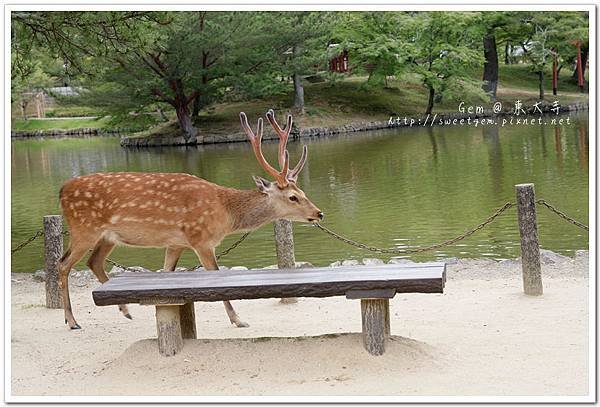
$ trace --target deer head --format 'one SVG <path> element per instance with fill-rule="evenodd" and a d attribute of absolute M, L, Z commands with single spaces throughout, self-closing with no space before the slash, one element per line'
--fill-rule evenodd
<path fill-rule="evenodd" d="M 265 171 L 274 178 L 275 183 L 258 176 L 252 176 L 259 191 L 267 196 L 278 217 L 303 222 L 317 222 L 323 218 L 323 213 L 307 198 L 305 194 L 296 184 L 298 176 L 306 163 L 307 155 L 307 146 L 303 145 L 303 150 L 300 160 L 292 170 L 289 169 L 289 154 L 286 148 L 288 138 L 292 128 L 292 116 L 288 114 L 286 126 L 282 128 L 277 122 L 272 108 L 265 115 L 279 138 L 278 155 L 279 171 L 272 167 L 266 160 L 262 152 L 261 145 L 263 130 L 263 119 L 259 117 L 256 134 L 250 127 L 244 111 L 240 113 L 241 123 L 252 145 L 256 158 Z"/>

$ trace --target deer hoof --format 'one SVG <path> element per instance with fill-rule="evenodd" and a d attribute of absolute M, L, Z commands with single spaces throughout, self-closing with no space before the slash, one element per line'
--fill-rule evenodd
<path fill-rule="evenodd" d="M 245 322 L 241 321 L 237 321 L 239 322 L 234 322 L 237 328 L 245 328 L 249 327 L 249 324 Z"/>
<path fill-rule="evenodd" d="M 77 323 L 75 323 L 75 325 L 70 327 L 71 330 L 76 330 L 81 329 L 81 326 Z"/>
<path fill-rule="evenodd" d="M 132 316 L 128 313 L 124 314 L 124 315 L 127 319 L 131 320 L 133 319 Z"/>

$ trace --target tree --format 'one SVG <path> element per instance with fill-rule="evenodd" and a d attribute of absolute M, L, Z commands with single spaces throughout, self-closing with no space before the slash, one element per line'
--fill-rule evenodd
<path fill-rule="evenodd" d="M 477 44 L 480 40 L 475 22 L 478 14 L 466 12 L 436 12 L 417 12 L 407 17 L 403 25 L 404 38 L 408 38 L 405 47 L 406 70 L 418 75 L 421 81 L 428 91 L 428 102 L 426 114 L 430 114 L 434 106 L 436 92 L 448 94 L 454 96 L 469 94 L 480 94 L 476 89 L 481 87 L 481 83 L 470 78 L 468 68 L 480 66 L 483 61 Z"/>
<path fill-rule="evenodd" d="M 334 35 L 341 39 L 343 47 L 352 51 L 352 65 L 360 70 L 366 68 L 369 74 L 367 82 L 372 85 L 382 84 L 387 86 L 387 78 L 397 74 L 401 71 L 406 53 L 405 44 L 402 39 L 402 27 L 407 17 L 406 13 L 394 12 L 351 12 L 342 16 L 342 20 L 338 28 L 334 31 Z"/>
<path fill-rule="evenodd" d="M 255 93 L 259 93 L 266 81 L 256 80 L 257 69 L 273 63 L 281 49 L 274 49 L 268 41 L 260 41 L 270 32 L 268 13 L 246 12 L 143 12 L 57 12 L 53 13 L 23 13 L 13 18 L 15 29 L 31 36 L 39 43 L 65 59 L 74 70 L 87 73 L 85 83 L 91 91 L 82 98 L 85 103 L 103 106 L 107 109 L 118 107 L 121 113 L 131 110 L 140 110 L 160 103 L 169 105 L 175 110 L 180 128 L 186 141 L 193 142 L 199 133 L 191 118 L 190 105 L 200 99 L 205 101 L 228 94 L 233 94 L 250 86 L 243 81 L 249 78 Z M 265 76 L 273 75 L 272 69 L 264 69 Z M 106 102 L 112 98 L 120 101 L 111 105 Z"/>
<path fill-rule="evenodd" d="M 315 70 L 314 66 L 323 64 L 327 55 L 327 45 L 330 38 L 332 25 L 335 20 L 335 15 L 330 12 L 285 12 L 273 13 L 273 34 L 272 43 L 281 44 L 281 48 L 286 48 L 286 52 L 280 53 L 279 58 L 282 77 L 291 77 L 294 91 L 294 97 L 293 108 L 301 112 L 304 108 L 304 88 L 302 84 L 302 77 Z"/>

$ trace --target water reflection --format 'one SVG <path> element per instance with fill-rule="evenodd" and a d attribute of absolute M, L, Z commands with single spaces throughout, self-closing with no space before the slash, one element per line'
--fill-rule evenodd
<path fill-rule="evenodd" d="M 300 157 L 302 143 L 309 144 L 309 160 L 298 182 L 308 195 L 327 215 L 325 224 L 341 233 L 376 246 L 387 247 L 418 247 L 435 243 L 455 236 L 476 225 L 506 201 L 514 201 L 514 183 L 535 182 L 537 194 L 584 222 L 588 219 L 588 154 L 587 115 L 574 117 L 570 126 L 541 128 L 533 127 L 446 127 L 406 128 L 292 142 L 289 146 L 292 163 Z M 12 162 L 11 221 L 13 246 L 40 228 L 42 216 L 59 212 L 57 196 L 61 183 L 74 176 L 100 171 L 154 171 L 191 173 L 220 184 L 238 188 L 254 188 L 251 175 L 263 175 L 247 143 L 131 150 L 122 149 L 115 138 L 49 140 L 12 142 Z M 449 256 L 505 258 L 519 256 L 519 240 L 515 212 L 510 212 L 489 227 L 456 245 L 435 252 L 411 257 L 422 260 Z M 311 226 L 297 224 L 295 228 L 297 259 L 323 265 L 338 259 L 370 257 L 371 253 L 357 250 L 331 239 Z M 539 226 L 542 246 L 566 254 L 588 247 L 587 235 L 544 211 L 539 211 Z M 242 246 L 220 263 L 228 265 L 264 266 L 275 263 L 272 226 L 267 225 L 254 233 Z M 121 262 L 161 268 L 161 249 L 117 249 L 113 257 Z M 43 267 L 42 247 L 37 243 L 13 258 L 13 271 L 29 271 Z M 268 159 L 274 160 L 277 144 L 265 143 L 264 152 Z M 197 261 L 188 253 L 183 257 L 182 265 L 192 265 Z M 222 248 L 235 241 L 236 235 L 223 242 Z M 554 155 L 550 143 L 554 131 Z"/>

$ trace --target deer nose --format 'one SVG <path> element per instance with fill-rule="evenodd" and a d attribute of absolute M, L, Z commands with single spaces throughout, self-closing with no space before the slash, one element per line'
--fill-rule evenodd
<path fill-rule="evenodd" d="M 320 211 L 319 211 L 317 215 L 320 220 L 323 220 L 324 217 L 324 213 Z"/>

